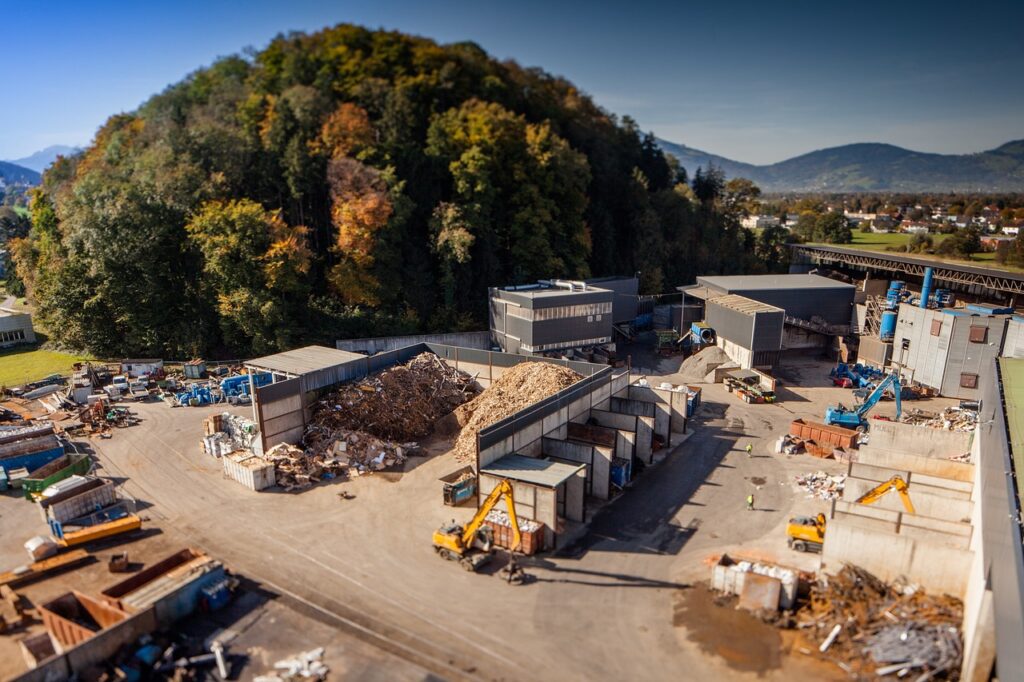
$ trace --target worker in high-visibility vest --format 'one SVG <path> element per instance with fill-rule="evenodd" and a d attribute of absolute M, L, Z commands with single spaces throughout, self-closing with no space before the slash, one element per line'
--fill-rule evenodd
<path fill-rule="evenodd" d="M 754 510 L 754 496 L 751 494 L 749 494 L 746 499 L 746 508 L 750 511 Z"/>
<path fill-rule="evenodd" d="M 748 457 L 752 457 L 752 444 L 748 443 L 745 448 L 746 453 Z"/>

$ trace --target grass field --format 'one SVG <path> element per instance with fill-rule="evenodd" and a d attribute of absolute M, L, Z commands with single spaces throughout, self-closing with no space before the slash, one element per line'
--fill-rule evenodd
<path fill-rule="evenodd" d="M 903 233 L 864 233 L 854 230 L 853 235 L 853 243 L 846 245 L 839 245 L 840 247 L 853 248 L 867 251 L 890 252 L 890 248 L 897 248 L 907 245 L 914 235 Z M 1024 272 L 1024 268 L 1003 264 L 995 263 L 995 252 L 981 252 L 974 254 L 970 260 L 960 259 L 944 255 L 895 252 L 917 258 L 921 258 L 952 262 L 973 263 L 979 266 L 1016 272 Z M 932 234 L 933 244 L 937 246 L 950 235 Z"/>
<path fill-rule="evenodd" d="M 27 346 L 0 351 L 0 386 L 17 386 L 28 382 L 37 380 L 51 374 L 58 373 L 66 374 L 71 371 L 73 363 L 89 359 L 85 357 Z"/>

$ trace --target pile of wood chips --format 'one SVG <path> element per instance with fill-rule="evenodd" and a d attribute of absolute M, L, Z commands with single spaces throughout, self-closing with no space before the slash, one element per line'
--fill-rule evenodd
<path fill-rule="evenodd" d="M 517 412 L 574 384 L 583 377 L 567 367 L 545 362 L 524 362 L 509 368 L 481 394 L 454 411 L 462 428 L 452 450 L 458 461 L 474 461 L 476 454 L 476 441 L 479 431 Z"/>

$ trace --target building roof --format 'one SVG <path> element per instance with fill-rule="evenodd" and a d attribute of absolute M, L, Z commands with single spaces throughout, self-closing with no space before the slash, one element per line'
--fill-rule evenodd
<path fill-rule="evenodd" d="M 785 289 L 855 289 L 854 285 L 817 275 L 807 274 L 786 274 L 784 275 L 748 275 L 726 276 L 701 276 L 697 278 L 698 284 L 722 290 L 726 292 Z"/>
<path fill-rule="evenodd" d="M 584 464 L 574 465 L 515 454 L 508 454 L 482 468 L 480 473 L 506 478 L 517 481 L 553 489 L 585 468 Z"/>
<path fill-rule="evenodd" d="M 998 358 L 1002 387 L 1004 410 L 1007 428 L 1007 436 L 1015 471 L 1020 472 L 1024 471 L 1024 359 L 1004 358 Z M 1016 476 L 1019 498 L 1024 499 L 1024 476 Z"/>
<path fill-rule="evenodd" d="M 758 313 L 775 313 L 786 314 L 783 309 L 742 296 L 733 294 L 719 296 L 708 299 L 708 304 L 713 303 L 745 314 L 752 315 Z"/>
<path fill-rule="evenodd" d="M 530 288 L 500 288 L 500 291 L 529 299 L 542 298 L 561 297 L 574 295 L 601 294 L 599 293 L 613 294 L 611 290 L 588 285 L 584 288 L 578 289 L 569 289 L 562 287 L 555 287 L 539 285 L 523 285 Z"/>
<path fill-rule="evenodd" d="M 296 349 L 254 359 L 244 362 L 245 366 L 254 369 L 293 376 L 298 376 L 337 366 L 355 360 L 366 358 L 363 355 L 321 346 L 308 346 L 303 348 Z"/>

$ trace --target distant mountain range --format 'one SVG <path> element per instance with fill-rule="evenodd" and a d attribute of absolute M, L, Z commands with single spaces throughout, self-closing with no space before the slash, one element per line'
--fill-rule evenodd
<path fill-rule="evenodd" d="M 19 184 L 38 185 L 41 180 L 41 176 L 39 172 L 13 163 L 0 161 L 0 178 L 1 176 L 7 185 Z"/>
<path fill-rule="evenodd" d="M 30 169 L 40 174 L 60 155 L 67 156 L 79 153 L 82 149 L 65 145 L 53 145 L 20 159 L 13 159 L 8 162 Z"/>
<path fill-rule="evenodd" d="M 819 150 L 770 165 L 756 165 L 740 162 L 669 141 L 658 140 L 662 149 L 676 157 L 691 177 L 698 167 L 707 168 L 710 162 L 723 170 L 727 177 L 744 177 L 756 182 L 765 192 L 845 192 L 892 191 L 902 192 L 947 191 L 970 192 L 1024 191 L 1024 139 L 1010 142 L 990 151 L 964 155 L 947 155 L 917 152 L 886 144 L 872 143 L 859 143 Z"/>

